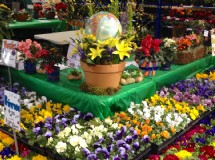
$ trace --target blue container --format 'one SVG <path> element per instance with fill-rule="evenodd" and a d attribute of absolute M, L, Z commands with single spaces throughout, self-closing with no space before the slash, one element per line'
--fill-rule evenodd
<path fill-rule="evenodd" d="M 36 64 L 31 62 L 32 61 L 24 61 L 24 67 L 25 73 L 30 74 L 35 74 L 36 72 Z"/>
<path fill-rule="evenodd" d="M 55 70 L 51 73 L 46 72 L 48 73 L 46 73 L 47 77 L 48 82 L 49 81 L 56 82 L 54 81 L 59 81 L 60 72 L 60 68 L 55 66 L 54 67 L 53 69 Z"/>

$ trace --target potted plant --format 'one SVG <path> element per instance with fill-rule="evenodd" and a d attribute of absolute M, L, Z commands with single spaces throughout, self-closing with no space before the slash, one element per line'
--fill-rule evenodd
<path fill-rule="evenodd" d="M 164 70 L 169 70 L 171 69 L 171 65 L 173 61 L 173 59 L 175 56 L 177 52 L 177 45 L 175 40 L 170 38 L 165 38 L 162 43 L 161 46 L 162 55 L 163 55 L 161 59 L 161 69 Z"/>
<path fill-rule="evenodd" d="M 15 11 L 17 10 L 13 11 L 13 16 L 16 21 L 21 21 L 21 22 L 25 21 L 29 18 L 29 14 L 27 10 L 23 9 L 17 11 Z"/>
<path fill-rule="evenodd" d="M 160 51 L 160 46 L 162 42 L 162 40 L 160 39 L 153 39 L 153 37 L 152 36 L 148 34 L 144 39 L 142 39 L 141 43 L 141 47 L 138 48 L 135 53 L 135 60 L 137 64 L 138 64 L 140 69 L 142 69 L 144 76 L 154 76 L 159 65 L 160 60 L 162 57 L 162 55 Z"/>
<path fill-rule="evenodd" d="M 41 45 L 38 42 L 34 41 L 30 40 L 32 39 L 27 39 L 24 41 L 20 41 L 18 44 L 18 51 L 21 52 L 21 56 L 20 54 L 21 60 L 24 60 L 24 68 L 26 73 L 31 74 L 36 73 L 36 65 L 42 49 Z"/>
<path fill-rule="evenodd" d="M 46 19 L 54 19 L 55 17 L 55 8 L 52 6 L 48 7 L 43 8 L 42 13 Z"/>
<path fill-rule="evenodd" d="M 42 63 L 41 67 L 42 67 L 46 70 L 47 80 L 50 81 L 57 81 L 59 80 L 60 72 L 60 68 L 58 66 L 54 66 L 63 62 L 63 58 L 62 54 L 59 49 L 55 48 L 51 48 L 50 50 L 44 49 L 40 52 L 39 57 L 41 60 L 41 65 Z"/>
<path fill-rule="evenodd" d="M 39 17 L 39 12 L 42 11 L 43 8 L 41 3 L 37 2 L 39 3 L 34 3 L 33 6 L 34 15 L 34 19 L 38 19 Z"/>
<path fill-rule="evenodd" d="M 57 13 L 59 19 L 62 19 L 60 20 L 66 19 L 67 15 L 67 5 L 66 4 L 62 2 L 57 2 L 59 3 L 55 3 L 55 9 Z"/>
<path fill-rule="evenodd" d="M 73 40 L 76 45 L 74 50 L 72 54 L 80 54 L 80 60 L 81 68 L 83 69 L 85 77 L 85 82 L 91 86 L 102 89 L 113 88 L 118 88 L 122 72 L 125 67 L 125 59 L 129 57 L 131 52 L 134 45 L 132 41 L 133 37 L 128 38 L 124 37 L 110 38 L 102 41 L 100 40 L 96 40 L 96 37 L 91 34 L 89 35 L 83 33 L 83 30 L 81 30 L 81 34 L 82 38 L 78 40 Z"/>

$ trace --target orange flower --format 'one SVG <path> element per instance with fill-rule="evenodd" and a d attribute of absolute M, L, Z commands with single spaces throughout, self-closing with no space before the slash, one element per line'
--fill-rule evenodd
<path fill-rule="evenodd" d="M 137 128 L 134 129 L 136 130 L 138 135 L 140 135 L 141 132 L 142 131 Z"/>
<path fill-rule="evenodd" d="M 152 134 L 151 137 L 152 140 L 156 138 L 156 135 L 154 134 Z"/>
<path fill-rule="evenodd" d="M 143 131 L 142 133 L 141 131 L 141 135 L 142 139 L 145 135 L 147 135 L 149 134 L 145 131 Z"/>
<path fill-rule="evenodd" d="M 177 131 L 175 129 L 172 125 L 171 127 L 171 132 L 174 133 Z"/>
<path fill-rule="evenodd" d="M 142 127 L 142 131 L 144 132 L 145 130 L 148 134 L 149 133 L 152 131 L 152 127 L 147 125 L 148 124 L 144 124 Z"/>
<path fill-rule="evenodd" d="M 161 134 L 161 136 L 167 139 L 169 138 L 169 132 L 167 131 L 162 131 Z"/>
<path fill-rule="evenodd" d="M 120 118 L 124 119 L 126 116 L 127 118 L 127 116 L 125 112 L 120 112 L 119 117 L 120 115 Z"/>
<path fill-rule="evenodd" d="M 150 119 L 146 119 L 145 123 L 148 124 L 150 123 Z"/>
<path fill-rule="evenodd" d="M 163 127 L 165 125 L 161 122 L 156 122 L 157 125 Z"/>

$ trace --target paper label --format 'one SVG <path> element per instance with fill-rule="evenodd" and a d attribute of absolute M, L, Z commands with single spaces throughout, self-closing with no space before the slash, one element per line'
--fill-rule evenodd
<path fill-rule="evenodd" d="M 204 30 L 204 36 L 207 37 L 208 37 L 209 31 L 208 30 Z"/>
<path fill-rule="evenodd" d="M 67 52 L 67 64 L 69 67 L 73 67 L 78 68 L 80 65 L 80 55 L 78 54 L 73 54 L 75 47 L 76 49 L 77 44 L 72 41 L 74 40 L 70 40 L 70 44 Z"/>
<path fill-rule="evenodd" d="M 3 39 L 2 44 L 1 56 L 1 60 L 4 65 L 14 67 L 15 69 L 16 65 L 16 57 L 17 53 L 16 49 L 18 45 L 18 41 L 9 40 L 5 39 Z"/>
<path fill-rule="evenodd" d="M 20 114 L 21 110 L 20 101 L 20 95 L 14 93 L 6 90 L 4 92 L 4 120 L 5 124 L 15 129 L 20 131 L 21 127 L 20 129 Z"/>

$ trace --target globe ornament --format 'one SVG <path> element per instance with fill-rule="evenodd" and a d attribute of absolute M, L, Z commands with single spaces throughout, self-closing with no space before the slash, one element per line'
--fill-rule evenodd
<path fill-rule="evenodd" d="M 98 12 L 90 17 L 87 21 L 85 27 L 85 33 L 87 34 L 91 34 L 95 36 L 97 40 L 102 40 L 100 41 L 106 40 L 110 38 L 114 38 L 121 35 L 122 31 L 122 27 L 119 20 L 118 20 L 116 16 L 108 12 Z"/>

